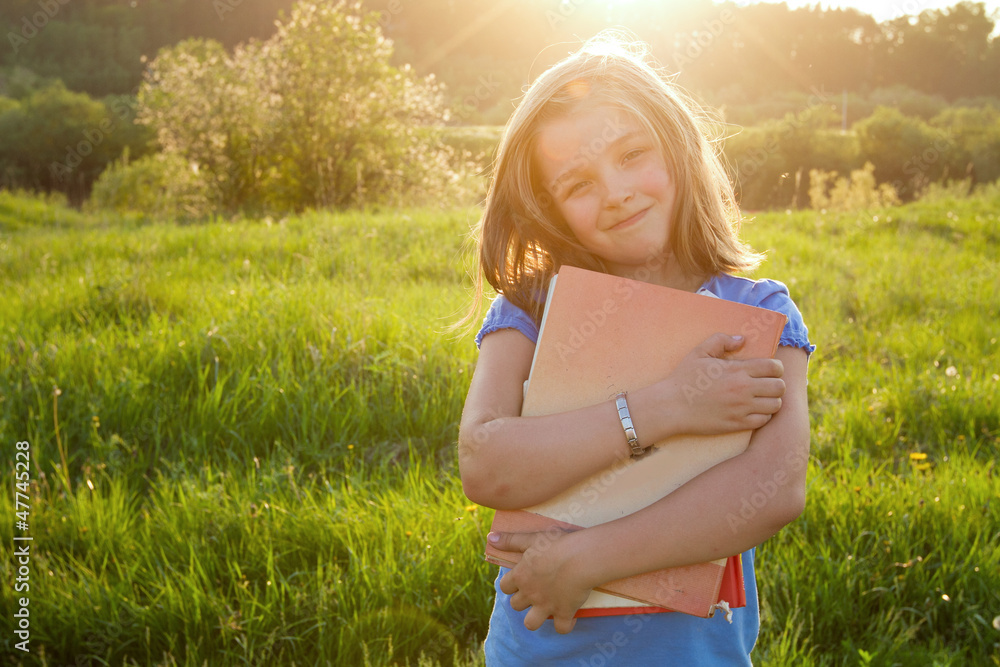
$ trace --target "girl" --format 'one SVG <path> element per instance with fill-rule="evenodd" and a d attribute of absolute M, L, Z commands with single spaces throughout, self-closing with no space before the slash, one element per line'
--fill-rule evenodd
<path fill-rule="evenodd" d="M 614 400 L 570 412 L 540 417 L 520 417 L 523 384 L 529 373 L 546 286 L 561 265 L 574 265 L 777 310 L 789 317 L 775 359 L 725 360 L 743 341 L 719 333 L 692 350 L 670 377 L 626 396 L 639 447 L 682 433 L 717 433 L 756 428 L 746 452 L 715 466 L 650 507 L 621 519 L 544 542 L 535 534 L 490 534 L 489 539 L 502 549 L 525 552 L 522 561 L 510 571 L 501 568 L 485 651 L 488 665 L 653 665 L 748 665 L 759 627 L 753 548 L 802 513 L 809 439 L 806 393 L 806 362 L 813 349 L 800 315 L 782 283 L 733 277 L 733 273 L 754 268 L 762 259 L 736 238 L 738 219 L 732 187 L 689 102 L 648 63 L 644 53 L 601 35 L 549 70 L 531 86 L 507 126 L 499 148 L 479 232 L 479 260 L 485 278 L 498 293 L 475 340 L 481 352 L 462 416 L 459 440 L 460 469 L 466 495 L 475 502 L 493 508 L 521 508 L 541 502 L 632 453 Z M 573 619 L 592 587 L 638 573 L 717 559 L 742 552 L 747 601 L 728 624 L 721 613 L 708 620 L 675 613 Z M 692 406 L 682 391 L 710 368 L 717 379 L 703 400 Z"/>

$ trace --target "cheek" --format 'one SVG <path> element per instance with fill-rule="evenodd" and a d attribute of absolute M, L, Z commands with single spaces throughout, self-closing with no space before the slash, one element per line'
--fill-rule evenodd
<path fill-rule="evenodd" d="M 590 198 L 584 197 L 578 197 L 569 202 L 565 202 L 559 206 L 559 210 L 570 229 L 577 235 L 584 230 L 593 216 L 595 210 L 594 205 Z"/>
<path fill-rule="evenodd" d="M 660 167 L 648 169 L 643 171 L 640 177 L 641 186 L 644 192 L 666 194 L 672 196 L 674 189 L 674 184 L 672 176 L 665 168 Z"/>

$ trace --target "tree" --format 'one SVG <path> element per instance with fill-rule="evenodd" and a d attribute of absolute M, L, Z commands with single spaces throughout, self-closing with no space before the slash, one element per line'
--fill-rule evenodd
<path fill-rule="evenodd" d="M 434 79 L 419 80 L 408 66 L 391 66 L 391 43 L 382 36 L 377 13 L 363 13 L 359 4 L 299 2 L 271 39 L 239 46 L 230 56 L 216 41 L 192 39 L 162 51 L 149 68 L 139 94 L 141 121 L 155 129 L 162 150 L 190 161 L 205 175 L 214 203 L 225 210 L 264 208 L 295 210 L 307 207 L 336 207 L 393 200 L 418 188 L 433 196 L 451 176 L 444 148 L 435 141 L 432 127 L 448 119 Z"/>
<path fill-rule="evenodd" d="M 931 93 L 941 94 L 950 99 L 965 95 L 996 94 L 996 82 L 984 68 L 1000 45 L 990 38 L 994 25 L 983 4 L 963 1 L 948 9 L 922 11 L 915 20 L 904 16 L 886 23 L 883 28 L 886 36 L 885 63 L 885 84 L 900 83 Z"/>
<path fill-rule="evenodd" d="M 214 205 L 222 209 L 257 208 L 262 206 L 265 154 L 273 151 L 268 139 L 275 115 L 275 100 L 266 92 L 269 86 L 264 68 L 267 56 L 259 42 L 237 48 L 231 56 L 217 41 L 192 39 L 163 50 L 149 68 L 139 94 L 139 121 L 154 130 L 157 142 L 164 153 L 194 164 L 204 178 Z"/>
<path fill-rule="evenodd" d="M 429 127 L 448 118 L 433 78 L 420 82 L 407 64 L 397 69 L 390 65 L 391 43 L 383 37 L 375 13 L 360 14 L 360 5 L 301 2 L 295 7 L 290 18 L 270 41 L 278 108 L 276 146 L 290 181 L 296 185 L 289 205 L 342 206 L 378 200 L 428 184 L 428 171 L 447 170 L 447 164 L 438 160 L 439 152 L 431 147 Z"/>
<path fill-rule="evenodd" d="M 955 107 L 947 109 L 932 119 L 930 125 L 946 132 L 955 146 L 954 157 L 949 166 L 951 170 L 950 177 L 958 179 L 967 177 L 971 179 L 971 183 L 987 183 L 995 181 L 1000 177 L 1000 110 L 988 106 L 981 108 Z"/>
<path fill-rule="evenodd" d="M 926 184 L 937 181 L 944 175 L 954 150 L 953 145 L 944 132 L 931 127 L 921 119 L 905 116 L 898 109 L 879 106 L 871 116 L 855 124 L 854 129 L 857 134 L 861 158 L 874 164 L 876 177 L 879 183 L 890 183 L 905 201 L 918 195 Z"/>
<path fill-rule="evenodd" d="M 39 190 L 63 192 L 76 204 L 85 198 L 98 174 L 128 146 L 135 156 L 141 154 L 147 140 L 145 134 L 133 125 L 134 103 L 129 97 L 111 97 L 102 102 L 81 93 L 70 92 L 59 82 L 33 91 L 15 105 L 5 104 L 6 110 L 0 113 L 0 170 L 3 185 Z"/>

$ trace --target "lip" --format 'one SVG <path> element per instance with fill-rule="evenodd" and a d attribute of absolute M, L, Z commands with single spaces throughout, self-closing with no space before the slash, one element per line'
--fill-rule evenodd
<path fill-rule="evenodd" d="M 617 231 L 627 229 L 640 221 L 644 217 L 651 207 L 647 207 L 631 216 L 616 223 L 607 230 L 610 231 Z"/>

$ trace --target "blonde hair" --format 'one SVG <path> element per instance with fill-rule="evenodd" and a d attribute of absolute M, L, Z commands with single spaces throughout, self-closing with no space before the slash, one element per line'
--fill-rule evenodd
<path fill-rule="evenodd" d="M 623 111 L 657 141 L 677 187 L 677 199 L 669 245 L 684 274 L 707 277 L 718 273 L 746 271 L 756 267 L 762 258 L 738 239 L 739 213 L 731 183 L 720 160 L 717 146 L 708 140 L 707 114 L 674 83 L 657 72 L 644 45 L 624 42 L 617 34 L 604 32 L 585 43 L 581 49 L 548 69 L 531 85 L 506 126 L 493 163 L 492 176 L 478 230 L 479 273 L 476 284 L 476 305 L 481 302 L 484 278 L 498 292 L 539 321 L 541 313 L 541 296 L 551 276 L 564 264 L 605 271 L 604 263 L 581 246 L 552 204 L 551 197 L 542 185 L 533 157 L 539 132 L 545 124 L 592 105 L 604 105 Z"/>

